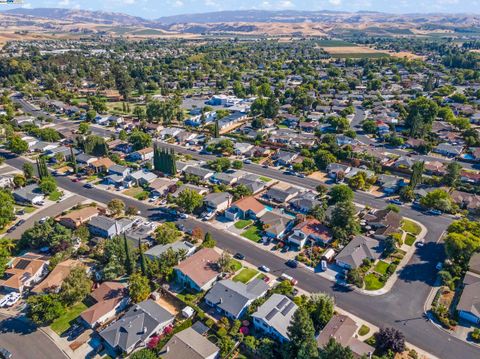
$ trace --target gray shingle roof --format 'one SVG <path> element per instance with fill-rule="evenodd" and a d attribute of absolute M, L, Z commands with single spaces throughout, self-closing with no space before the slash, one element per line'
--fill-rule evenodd
<path fill-rule="evenodd" d="M 356 268 L 362 264 L 363 260 L 367 258 L 374 259 L 378 259 L 383 252 L 384 248 L 381 242 L 375 239 L 359 235 L 353 238 L 348 245 L 344 247 L 342 251 L 336 256 L 336 260 L 348 264 L 352 268 Z"/>
<path fill-rule="evenodd" d="M 220 350 L 219 348 L 203 336 L 190 327 L 174 335 L 162 349 L 160 354 L 163 359 L 178 359 L 182 358 L 189 359 L 202 359 L 209 358 Z"/>

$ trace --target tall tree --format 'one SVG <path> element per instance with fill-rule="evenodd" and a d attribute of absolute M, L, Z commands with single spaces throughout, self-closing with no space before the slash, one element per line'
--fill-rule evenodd
<path fill-rule="evenodd" d="M 123 237 L 124 241 L 125 259 L 125 264 L 124 262 L 125 268 L 125 270 L 128 275 L 132 274 L 133 270 L 133 262 L 132 264 L 130 249 L 126 235 L 125 233 Z"/>
<path fill-rule="evenodd" d="M 340 343 L 336 342 L 334 338 L 330 338 L 329 342 L 327 344 L 324 348 L 320 349 L 319 355 L 319 359 L 355 359 L 352 350 L 348 347 L 343 347 Z"/>
<path fill-rule="evenodd" d="M 88 276 L 85 269 L 82 267 L 74 267 L 71 271 L 62 284 L 60 295 L 63 303 L 69 306 L 79 302 L 83 301 L 90 292 L 92 287 L 93 283 Z"/>
<path fill-rule="evenodd" d="M 412 172 L 410 180 L 410 184 L 409 184 L 412 189 L 414 189 L 419 185 L 422 183 L 423 174 L 424 170 L 424 161 L 418 161 L 420 162 L 415 162 L 412 167 Z"/>
<path fill-rule="evenodd" d="M 141 271 L 143 276 L 148 277 L 149 277 L 148 268 L 144 252 L 143 251 L 141 240 L 139 238 L 138 242 L 139 254 L 139 258 Z"/>
<path fill-rule="evenodd" d="M 406 118 L 405 123 L 406 127 L 410 129 L 410 136 L 417 137 L 423 137 L 430 131 L 432 124 L 436 117 L 438 112 L 438 106 L 436 102 L 430 99 L 424 97 L 420 97 L 409 102 L 408 110 L 408 114 Z"/>
<path fill-rule="evenodd" d="M 402 332 L 394 328 L 381 328 L 379 332 L 376 335 L 376 341 L 377 345 L 376 346 L 380 353 L 386 353 L 390 350 L 396 353 L 400 353 L 406 350 L 405 342 L 405 338 Z"/>
<path fill-rule="evenodd" d="M 220 135 L 219 131 L 220 133 L 219 126 L 219 121 L 217 118 L 214 123 L 214 126 L 213 135 L 215 138 L 219 138 Z"/>
<path fill-rule="evenodd" d="M 78 167 L 76 159 L 76 156 L 73 150 L 73 147 L 70 147 L 71 162 L 73 167 L 74 173 L 77 174 L 78 172 Z"/>
<path fill-rule="evenodd" d="M 460 174 L 462 169 L 462 166 L 457 162 L 450 162 L 447 166 L 446 168 L 447 172 L 443 178 L 445 184 L 452 187 L 456 187 L 460 178 Z"/>
<path fill-rule="evenodd" d="M 135 273 L 130 276 L 129 281 L 129 294 L 131 298 L 134 303 L 138 303 L 143 301 L 147 299 L 151 292 L 150 286 L 147 278 L 139 273 Z"/>
<path fill-rule="evenodd" d="M 34 169 L 33 165 L 29 162 L 24 162 L 22 168 L 24 175 L 24 177 L 28 180 L 32 179 L 34 175 Z"/>
<path fill-rule="evenodd" d="M 287 329 L 288 337 L 291 339 L 287 345 L 287 351 L 290 358 L 303 359 L 310 359 L 318 357 L 318 353 L 317 344 L 315 338 L 315 330 L 311 319 L 307 311 L 304 307 L 299 307 L 294 314 L 291 322 Z"/>

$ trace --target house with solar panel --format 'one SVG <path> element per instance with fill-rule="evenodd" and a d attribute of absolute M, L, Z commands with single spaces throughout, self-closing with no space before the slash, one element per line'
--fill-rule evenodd
<path fill-rule="evenodd" d="M 33 253 L 26 253 L 21 256 L 14 258 L 9 264 L 5 271 L 3 280 L 0 280 L 0 285 L 6 292 L 17 292 L 21 293 L 25 288 L 31 287 L 42 280 L 48 272 L 49 261 L 45 260 L 43 256 Z"/>
<path fill-rule="evenodd" d="M 287 330 L 294 314 L 298 307 L 293 301 L 284 295 L 274 293 L 264 304 L 263 304 L 258 308 L 256 312 L 252 314 L 253 324 L 257 330 L 263 332 L 267 335 L 272 337 L 279 341 L 284 342 L 289 340 Z"/>

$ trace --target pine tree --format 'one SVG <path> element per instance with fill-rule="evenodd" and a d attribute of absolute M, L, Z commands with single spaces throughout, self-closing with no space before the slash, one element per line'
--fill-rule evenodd
<path fill-rule="evenodd" d="M 140 263 L 141 271 L 143 276 L 149 277 L 147 269 L 147 265 L 145 256 L 143 252 L 141 241 L 140 238 L 138 242 L 139 251 Z"/>
<path fill-rule="evenodd" d="M 414 189 L 419 185 L 422 183 L 422 177 L 424 169 L 424 162 L 422 161 L 420 162 L 415 162 L 412 167 L 412 172 L 410 182 L 410 186 Z"/>
<path fill-rule="evenodd" d="M 71 161 L 71 162 L 73 166 L 74 173 L 77 174 L 78 172 L 78 168 L 75 153 L 74 155 L 73 147 L 70 147 Z"/>
<path fill-rule="evenodd" d="M 133 267 L 131 259 L 130 252 L 126 235 L 124 233 L 124 240 L 125 258 L 125 269 L 127 274 L 130 275 L 133 273 Z"/>
<path fill-rule="evenodd" d="M 318 357 L 317 343 L 315 339 L 315 330 L 311 319 L 307 311 L 304 307 L 299 307 L 293 316 L 291 324 L 287 329 L 288 336 L 290 340 L 287 347 L 289 357 L 300 359 L 309 359 Z"/>
<path fill-rule="evenodd" d="M 217 138 L 219 137 L 219 125 L 218 120 L 215 120 L 214 129 L 214 137 Z"/>

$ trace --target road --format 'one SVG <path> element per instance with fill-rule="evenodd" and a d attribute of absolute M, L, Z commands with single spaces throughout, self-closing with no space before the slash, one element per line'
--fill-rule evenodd
<path fill-rule="evenodd" d="M 75 194 L 58 203 L 53 204 L 45 208 L 40 208 L 25 219 L 25 223 L 18 227 L 13 231 L 5 236 L 9 238 L 14 239 L 19 239 L 25 230 L 29 228 L 33 227 L 34 222 L 39 220 L 44 217 L 55 217 L 64 211 L 80 203 L 86 199 L 81 196 Z"/>
<path fill-rule="evenodd" d="M 219 247 L 234 253 L 239 252 L 245 255 L 247 261 L 257 266 L 265 265 L 271 268 L 273 274 L 289 273 L 299 281 L 298 287 L 310 292 L 324 292 L 333 295 L 338 306 L 380 327 L 395 327 L 403 332 L 409 342 L 443 359 L 456 359 L 461 355 L 462 359 L 478 359 L 480 355 L 480 348 L 471 346 L 442 331 L 426 320 L 423 312 L 424 304 L 436 279 L 435 263 L 444 258 L 443 244 L 437 242 L 450 219 L 443 217 L 429 217 L 407 208 L 407 215 L 414 214 L 413 218 L 427 225 L 429 231 L 425 239 L 426 245 L 415 253 L 402 271 L 396 284 L 390 292 L 382 296 L 372 297 L 347 290 L 343 287 L 338 286 L 308 270 L 301 268 L 292 269 L 286 266 L 283 259 L 245 240 L 213 227 L 207 223 L 190 219 L 176 221 L 187 228 L 200 227 L 204 233 L 211 232 Z M 96 189 L 84 189 L 82 183 L 75 183 L 65 177 L 56 177 L 59 186 L 69 191 L 101 203 L 106 203 L 117 197 L 115 193 Z M 138 208 L 145 217 L 158 217 L 160 213 L 157 207 L 129 198 L 121 197 L 126 205 Z M 17 168 L 22 168 L 24 159 L 16 157 L 7 158 L 7 164 Z"/>
<path fill-rule="evenodd" d="M 0 315 L 0 347 L 4 347 L 12 353 L 14 359 L 64 359 L 68 358 L 52 341 L 47 335 L 32 325 L 24 321 L 17 319 Z"/>

